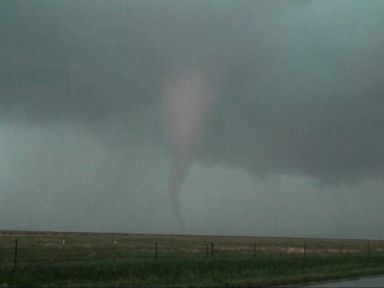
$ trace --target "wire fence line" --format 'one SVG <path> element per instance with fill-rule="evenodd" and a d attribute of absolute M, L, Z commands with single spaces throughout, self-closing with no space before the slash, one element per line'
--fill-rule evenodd
<path fill-rule="evenodd" d="M 384 253 L 384 241 L 378 240 L 320 239 L 278 238 L 244 237 L 196 236 L 166 235 L 95 234 L 67 233 L 46 233 L 42 234 L 14 233 L 0 233 L 0 265 L 17 267 L 23 265 L 45 264 L 62 262 L 97 261 L 107 261 L 146 260 L 155 261 L 161 259 L 167 259 L 171 260 L 176 258 L 195 259 L 227 258 L 244 257 L 257 257 L 263 255 L 299 255 L 303 256 L 312 255 L 364 253 Z"/>

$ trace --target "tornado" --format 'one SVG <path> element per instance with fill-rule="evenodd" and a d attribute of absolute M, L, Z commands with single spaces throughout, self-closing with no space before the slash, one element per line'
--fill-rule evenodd
<path fill-rule="evenodd" d="M 211 76 L 202 65 L 183 68 L 174 69 L 165 76 L 163 87 L 163 115 L 165 140 L 172 153 L 173 161 L 169 177 L 168 191 L 171 200 L 173 211 L 180 224 L 183 224 L 182 215 L 180 209 L 179 196 L 182 185 L 192 162 L 195 150 L 203 133 L 204 120 L 211 104 L 217 94 L 215 77 Z"/>

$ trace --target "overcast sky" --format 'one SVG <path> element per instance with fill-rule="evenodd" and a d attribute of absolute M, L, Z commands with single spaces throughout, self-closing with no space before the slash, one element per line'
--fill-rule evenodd
<path fill-rule="evenodd" d="M 281 0 L 270 1 L 244 0 L 124 0 L 101 1 L 1 0 L 0 5 L 0 229 L 92 231 L 145 233 L 169 233 L 323 237 L 384 238 L 383 208 L 384 204 L 384 1 L 380 0 Z M 169 170 L 187 144 L 182 139 L 192 137 L 188 154 L 192 160 L 180 191 L 180 209 L 185 223 L 182 229 L 175 218 L 168 193 Z M 196 99 L 212 96 L 210 101 L 187 102 L 164 110 L 168 93 L 178 95 L 179 91 Z M 185 124 L 194 108 L 198 119 L 190 130 Z M 182 132 L 168 136 L 172 119 Z"/>

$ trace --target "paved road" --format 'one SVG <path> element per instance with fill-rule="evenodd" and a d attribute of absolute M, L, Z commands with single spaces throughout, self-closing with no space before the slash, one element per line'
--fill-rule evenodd
<path fill-rule="evenodd" d="M 366 288 L 370 287 L 374 288 L 379 287 L 384 287 L 384 275 L 381 275 L 377 276 L 370 276 L 358 278 L 353 278 L 345 280 L 334 281 L 311 284 L 299 286 L 300 287 L 322 288 L 327 287 L 334 287 L 332 288 L 339 287 L 353 288 L 362 287 Z"/>

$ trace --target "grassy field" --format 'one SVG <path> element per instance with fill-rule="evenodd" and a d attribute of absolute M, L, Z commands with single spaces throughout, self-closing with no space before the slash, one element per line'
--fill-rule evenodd
<path fill-rule="evenodd" d="M 304 282 L 351 276 L 384 273 L 384 241 L 265 238 L 201 236 L 139 235 L 113 234 L 45 233 L 11 233 L 2 232 L 0 236 L 0 287 L 17 286 L 107 287 L 146 286 L 191 286 L 195 287 L 214 286 L 265 286 Z M 15 264 L 15 242 L 17 238 L 17 255 Z"/>

